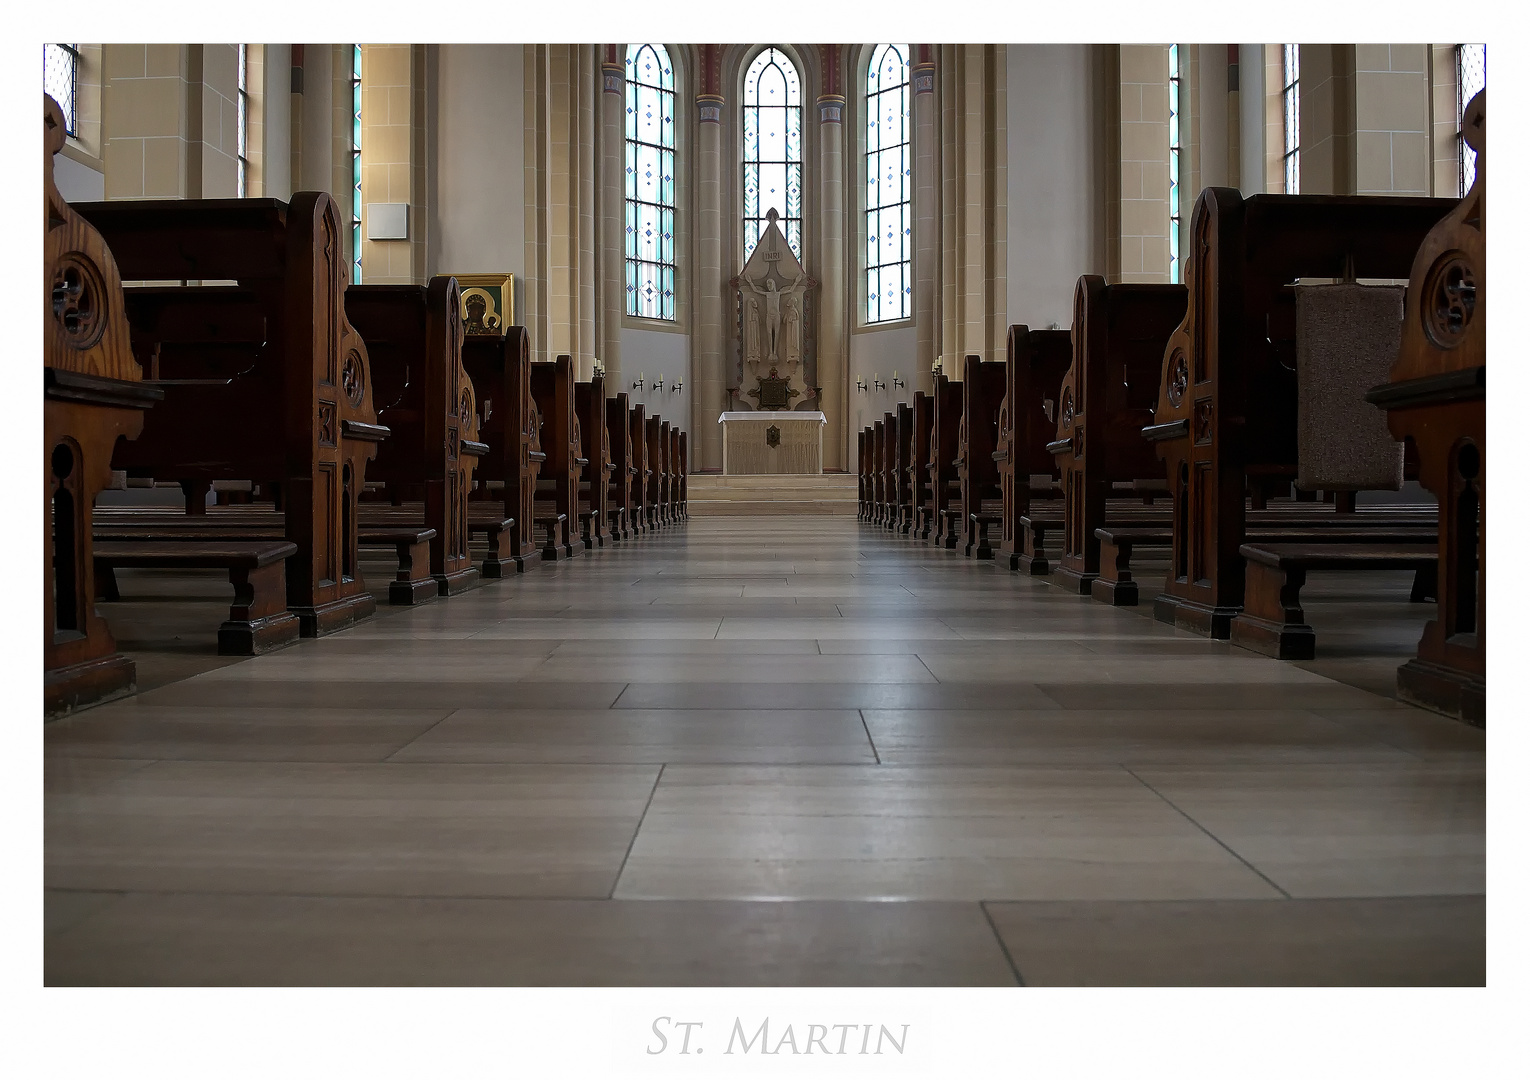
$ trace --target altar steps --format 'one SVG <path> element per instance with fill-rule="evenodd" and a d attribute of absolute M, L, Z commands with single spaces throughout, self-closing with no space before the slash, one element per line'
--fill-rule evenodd
<path fill-rule="evenodd" d="M 854 474 L 726 476 L 717 474 L 694 474 L 688 477 L 688 507 L 690 516 L 816 515 L 853 516 L 857 513 L 858 479 Z"/>

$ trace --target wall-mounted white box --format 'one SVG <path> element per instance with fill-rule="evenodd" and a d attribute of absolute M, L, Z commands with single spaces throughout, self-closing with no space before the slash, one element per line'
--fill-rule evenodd
<path fill-rule="evenodd" d="M 374 241 L 408 240 L 408 203 L 373 203 L 367 205 L 368 219 L 368 239 Z"/>

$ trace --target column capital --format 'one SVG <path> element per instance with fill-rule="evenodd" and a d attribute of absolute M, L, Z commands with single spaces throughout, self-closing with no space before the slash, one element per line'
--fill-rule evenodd
<path fill-rule="evenodd" d="M 933 61 L 927 61 L 914 64 L 911 72 L 914 95 L 933 94 L 935 84 L 935 65 Z"/>
<path fill-rule="evenodd" d="M 825 94 L 819 96 L 817 100 L 821 123 L 831 123 L 838 124 L 842 123 L 845 100 L 844 95 L 834 94 Z"/>
<path fill-rule="evenodd" d="M 619 95 L 624 92 L 625 70 L 623 65 L 604 62 L 601 66 L 603 88 L 604 92 Z"/>
<path fill-rule="evenodd" d="M 699 123 L 721 124 L 721 116 L 724 99 L 720 94 L 703 93 L 696 96 Z"/>

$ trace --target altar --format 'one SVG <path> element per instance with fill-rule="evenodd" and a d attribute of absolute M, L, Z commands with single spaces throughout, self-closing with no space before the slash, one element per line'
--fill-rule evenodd
<path fill-rule="evenodd" d="M 724 475 L 823 474 L 823 430 L 827 422 L 824 413 L 816 411 L 727 411 L 720 414 L 718 423 L 722 426 L 722 465 Z"/>

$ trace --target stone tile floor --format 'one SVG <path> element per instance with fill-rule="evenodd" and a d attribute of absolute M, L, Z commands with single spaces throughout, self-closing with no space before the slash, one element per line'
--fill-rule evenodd
<path fill-rule="evenodd" d="M 1407 602 L 1407 575 L 1312 576 L 1309 613 L 1319 633 L 1319 660 L 1287 664 L 1169 628 L 1140 610 L 1118 610 L 850 519 L 816 516 L 699 519 L 414 609 L 387 609 L 352 630 L 243 662 L 212 653 L 229 586 L 212 575 L 122 574 L 124 602 L 101 606 L 140 669 L 140 694 L 46 726 L 46 981 L 51 984 L 556 984 L 560 985 L 1481 984 L 1485 978 L 1484 733 L 1392 700 L 1392 678 L 1428 614 Z"/>

